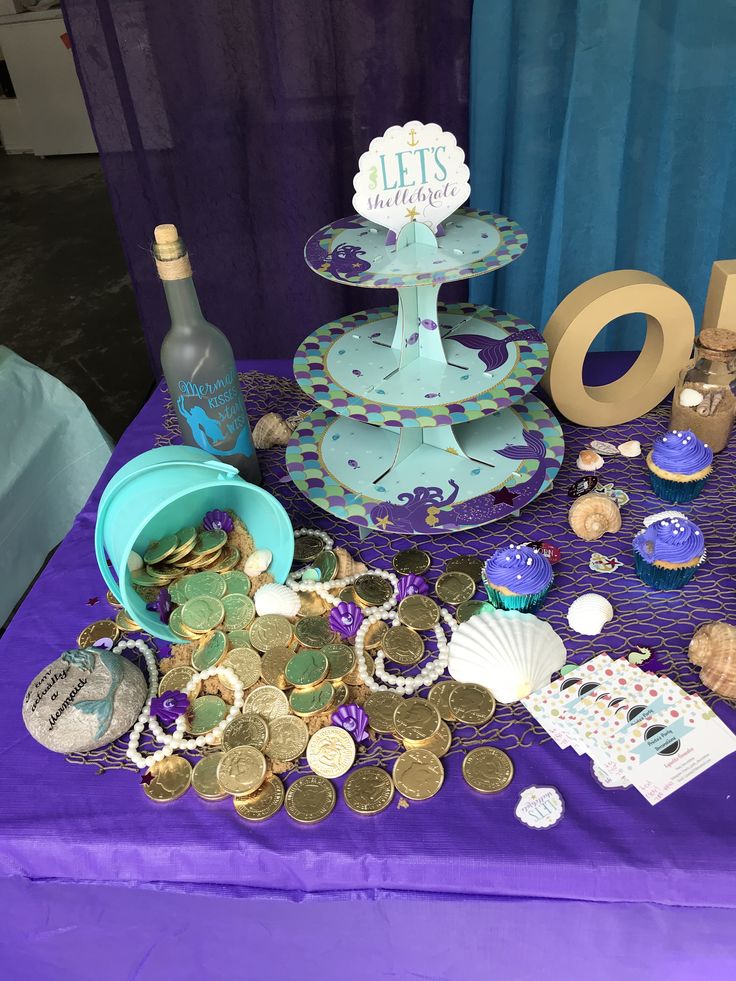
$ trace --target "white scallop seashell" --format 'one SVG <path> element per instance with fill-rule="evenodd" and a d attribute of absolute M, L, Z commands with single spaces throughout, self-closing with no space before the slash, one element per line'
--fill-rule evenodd
<path fill-rule="evenodd" d="M 566 659 L 566 649 L 561 639 L 549 624 L 533 615 L 512 611 L 497 610 L 474 615 L 458 627 L 450 640 L 448 671 L 455 680 L 465 683 L 478 683 L 489 689 L 499 703 L 508 704 L 516 702 L 549 683 L 553 673 L 561 668 Z"/>
<path fill-rule="evenodd" d="M 612 605 L 604 596 L 594 593 L 587 593 L 577 598 L 568 609 L 567 618 L 569 626 L 578 633 L 590 636 L 599 635 L 606 624 L 614 618 L 614 611 Z"/>
<path fill-rule="evenodd" d="M 700 392 L 694 389 L 689 388 L 685 388 L 680 392 L 679 399 L 679 405 L 686 407 L 694 407 L 700 405 L 704 399 L 704 395 Z"/>
<path fill-rule="evenodd" d="M 128 568 L 130 572 L 134 572 L 144 567 L 143 557 L 133 550 L 131 550 L 128 556 L 127 561 Z"/>
<path fill-rule="evenodd" d="M 300 601 L 298 595 L 289 586 L 273 583 L 267 583 L 260 587 L 256 592 L 254 596 L 255 609 L 258 616 L 262 616 L 270 614 L 279 614 L 289 618 L 295 617 L 300 608 Z"/>
<path fill-rule="evenodd" d="M 579 453 L 576 464 L 577 468 L 584 471 L 595 471 L 601 468 L 604 464 L 604 460 L 602 456 L 595 451 L 590 449 L 585 449 Z"/>
<path fill-rule="evenodd" d="M 618 450 L 621 455 L 628 458 L 634 458 L 641 455 L 641 443 L 637 440 L 629 440 L 618 445 Z"/>
<path fill-rule="evenodd" d="M 273 556 L 271 551 L 267 549 L 256 549 L 246 560 L 243 567 L 243 571 L 249 576 L 256 576 L 266 571 L 269 567 L 272 561 Z"/>

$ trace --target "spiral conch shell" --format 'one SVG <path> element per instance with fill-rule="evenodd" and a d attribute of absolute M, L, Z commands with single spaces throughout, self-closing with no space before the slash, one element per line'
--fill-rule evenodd
<path fill-rule="evenodd" d="M 698 628 L 690 642 L 689 649 L 689 658 L 695 664 L 701 666 L 700 679 L 707 687 L 718 695 L 732 699 L 736 698 L 736 627 L 726 621 L 711 621 Z"/>
<path fill-rule="evenodd" d="M 338 561 L 336 576 L 341 579 L 367 571 L 368 567 L 363 563 L 354 559 L 354 557 L 345 549 L 341 547 L 337 547 L 333 549 Z"/>
<path fill-rule="evenodd" d="M 253 429 L 253 438 L 254 446 L 258 449 L 267 449 L 276 446 L 286 446 L 291 438 L 292 430 L 282 416 L 274 412 L 270 412 L 261 417 Z"/>
<path fill-rule="evenodd" d="M 596 541 L 608 532 L 617 532 L 621 527 L 621 514 L 618 506 L 612 498 L 604 494 L 587 494 L 575 500 L 569 510 L 568 517 L 569 524 L 576 536 L 585 541 Z"/>

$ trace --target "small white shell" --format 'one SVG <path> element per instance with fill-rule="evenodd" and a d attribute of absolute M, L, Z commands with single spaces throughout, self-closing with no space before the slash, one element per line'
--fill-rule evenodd
<path fill-rule="evenodd" d="M 695 389 L 685 388 L 680 392 L 679 399 L 679 405 L 687 407 L 694 407 L 700 405 L 704 399 L 704 395 Z"/>
<path fill-rule="evenodd" d="M 129 571 L 134 572 L 142 568 L 144 564 L 142 557 L 135 551 L 131 550 L 128 556 L 127 563 Z"/>
<path fill-rule="evenodd" d="M 270 614 L 279 614 L 289 618 L 295 617 L 300 608 L 300 598 L 289 586 L 273 583 L 267 583 L 260 587 L 256 592 L 254 596 L 255 609 L 258 616 L 262 616 Z"/>
<path fill-rule="evenodd" d="M 600 634 L 604 626 L 613 619 L 614 613 L 613 607 L 607 599 L 600 594 L 588 593 L 577 598 L 568 609 L 567 618 L 570 628 L 583 635 L 592 636 Z"/>
<path fill-rule="evenodd" d="M 599 469 L 605 464 L 602 456 L 593 450 L 587 449 L 581 451 L 577 460 L 577 468 L 584 471 L 594 471 Z"/>
<path fill-rule="evenodd" d="M 628 458 L 634 458 L 641 455 L 641 445 L 639 441 L 635 440 L 630 440 L 618 445 L 618 450 L 621 455 Z"/>
<path fill-rule="evenodd" d="M 256 549 L 246 560 L 243 567 L 243 571 L 249 576 L 254 577 L 266 571 L 269 567 L 273 558 L 271 550 L 266 549 Z"/>

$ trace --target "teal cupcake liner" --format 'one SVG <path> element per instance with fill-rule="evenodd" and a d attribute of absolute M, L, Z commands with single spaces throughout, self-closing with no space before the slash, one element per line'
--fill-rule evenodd
<path fill-rule="evenodd" d="M 530 612 L 542 603 L 550 589 L 551 584 L 541 591 L 531 594 L 509 594 L 500 592 L 490 585 L 484 577 L 483 581 L 489 601 L 496 609 L 507 610 L 514 610 L 522 612 Z"/>
<path fill-rule="evenodd" d="M 650 470 L 650 479 L 652 488 L 656 495 L 667 502 L 678 503 L 683 503 L 691 501 L 698 497 L 707 480 L 709 475 L 697 480 L 687 481 L 674 481 L 662 478 Z"/>
<path fill-rule="evenodd" d="M 657 590 L 678 590 L 684 587 L 694 576 L 699 567 L 705 559 L 705 552 L 697 565 L 685 567 L 679 569 L 663 568 L 648 562 L 634 549 L 635 568 L 638 576 L 646 584 Z"/>

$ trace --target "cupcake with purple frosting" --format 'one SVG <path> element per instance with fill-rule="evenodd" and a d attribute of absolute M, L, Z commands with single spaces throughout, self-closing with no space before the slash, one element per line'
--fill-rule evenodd
<path fill-rule="evenodd" d="M 498 550 L 486 561 L 483 571 L 483 581 L 490 601 L 496 608 L 507 610 L 531 611 L 543 601 L 553 581 L 553 572 L 551 564 L 547 558 L 529 546 L 521 545 L 506 547 Z"/>
<path fill-rule="evenodd" d="M 699 495 L 712 469 L 713 453 L 708 444 L 704 443 L 690 430 L 668 432 L 655 440 L 653 447 L 646 460 L 650 473 L 652 488 L 659 497 L 670 502 L 684 502 L 691 501 Z"/>
<path fill-rule="evenodd" d="M 699 527 L 680 512 L 671 511 L 645 519 L 645 526 L 633 539 L 633 548 L 636 571 L 642 581 L 657 590 L 675 590 L 684 587 L 693 577 L 706 556 L 704 537 Z"/>

